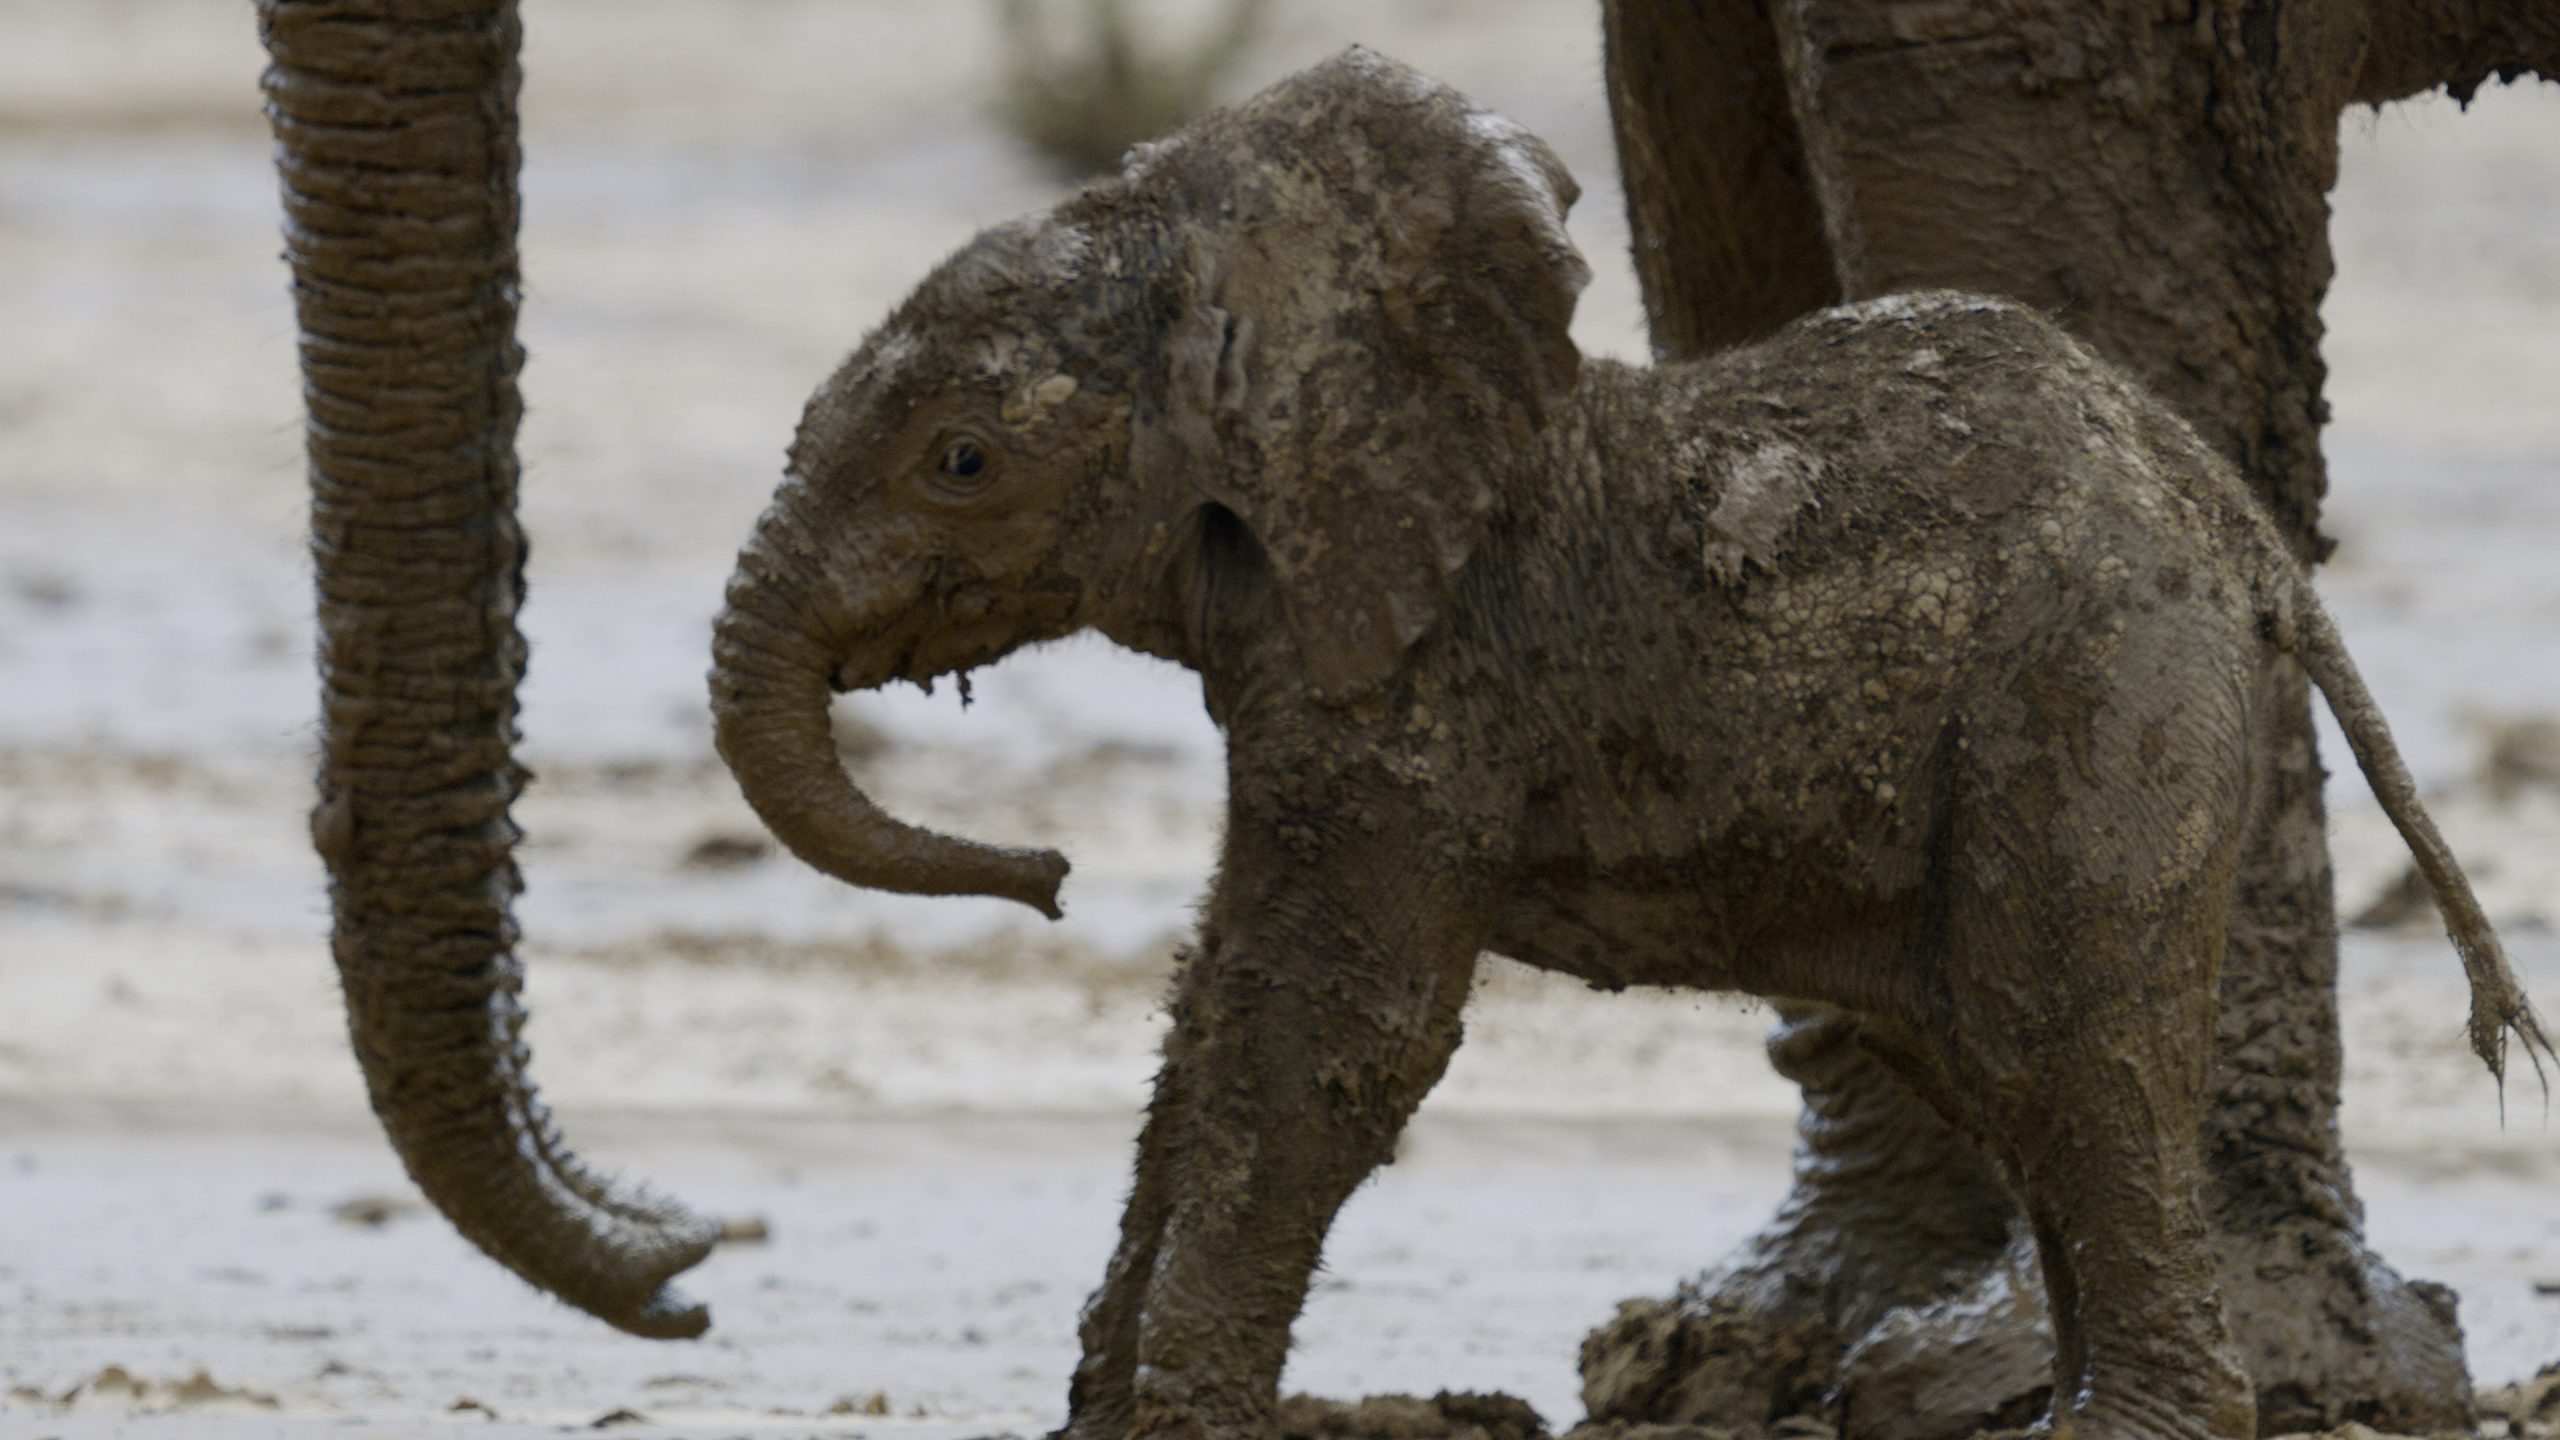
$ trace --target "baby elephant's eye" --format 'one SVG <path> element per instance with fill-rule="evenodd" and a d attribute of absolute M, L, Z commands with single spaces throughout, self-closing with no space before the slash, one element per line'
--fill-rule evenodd
<path fill-rule="evenodd" d="M 995 481 L 999 467 L 997 453 L 983 440 L 967 431 L 945 435 L 940 439 L 933 471 L 918 476 L 919 487 L 929 498 L 949 504 L 979 499 Z"/>

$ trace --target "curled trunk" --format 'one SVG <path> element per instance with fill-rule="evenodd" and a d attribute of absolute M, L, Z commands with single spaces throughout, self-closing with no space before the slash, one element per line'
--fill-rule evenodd
<path fill-rule="evenodd" d="M 846 606 L 850 618 L 836 618 L 837 602 L 793 551 L 808 529 L 787 502 L 768 514 L 745 549 L 714 632 L 714 667 L 709 675 L 717 747 L 762 821 L 806 863 L 853 885 L 918 894 L 975 894 L 1013 900 L 1058 918 L 1057 889 L 1069 867 L 1058 853 L 990 846 L 921 829 L 887 815 L 847 776 L 832 740 L 828 709 L 832 689 L 873 689 L 898 675 L 903 616 L 919 606 L 916 597 L 867 593 Z M 846 648 L 830 637 L 846 634 L 862 637 Z"/>
<path fill-rule="evenodd" d="M 527 1076 L 511 900 L 519 889 L 509 808 L 524 779 L 511 754 L 525 647 L 515 622 L 525 545 L 515 517 L 516 340 L 517 13 L 511 0 L 406 0 L 388 5 L 261 0 L 260 13 L 301 334 L 324 717 L 315 840 L 330 872 L 335 951 L 370 1100 L 413 1179 L 467 1238 L 534 1284 L 628 1331 L 657 1337 L 699 1334 L 708 1317 L 667 1282 L 709 1252 L 713 1228 L 672 1202 L 601 1181 L 563 1143 Z"/>

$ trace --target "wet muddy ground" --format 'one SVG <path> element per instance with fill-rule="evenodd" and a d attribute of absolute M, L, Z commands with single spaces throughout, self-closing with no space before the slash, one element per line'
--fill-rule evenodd
<path fill-rule="evenodd" d="M 16 1392 L 0 1408 L 0 1434 L 223 1434 L 193 1425 L 227 1417 L 247 1436 L 368 1424 L 390 1433 L 486 1433 L 492 1419 L 549 1433 L 629 1412 L 632 1434 L 901 1434 L 935 1421 L 1032 1434 L 1057 1422 L 1079 1305 L 1113 1236 L 1133 1121 L 1127 1114 L 698 1115 L 582 1109 L 572 1117 L 591 1148 L 726 1218 L 739 1236 L 698 1274 L 716 1328 L 698 1344 L 639 1344 L 545 1300 L 478 1258 L 413 1201 L 360 1116 L 256 1108 L 61 1102 L 1 1110 L 0 1203 L 14 1241 L 0 1276 L 0 1342 Z M 1573 1356 L 1583 1333 L 1615 1305 L 1707 1262 L 1761 1218 L 1784 1184 L 1787 1127 L 1765 1118 L 1546 1119 L 1438 1114 L 1417 1125 L 1397 1163 L 1354 1200 L 1336 1231 L 1287 1376 L 1291 1388 L 1334 1397 L 1439 1389 L 1511 1392 L 1561 1430 L 1579 1415 Z M 2359 1172 L 2380 1244 L 2402 1264 L 2461 1289 L 2476 1369 L 2526 1376 L 2560 1346 L 2560 1315 L 2534 1285 L 2560 1280 L 2560 1228 L 2548 1204 L 2560 1167 L 2543 1136 L 2361 1146 Z"/>
<path fill-rule="evenodd" d="M 701 690 L 709 614 L 806 390 L 933 258 L 981 224 L 1045 202 L 1058 182 L 990 125 L 967 76 L 990 52 L 982 7 L 821 1 L 547 0 L 528 16 L 526 506 L 532 538 L 525 927 L 539 1074 L 598 1155 L 742 1223 L 700 1279 L 719 1328 L 694 1346 L 630 1341 L 534 1297 L 408 1203 L 345 1057 L 305 820 L 313 706 L 292 350 L 247 8 L 224 0 L 0 7 L 0 831 L 0 1436 L 260 1436 L 309 1433 L 953 1436 L 1044 1429 L 1061 1404 L 1077 1306 L 1105 1258 L 1158 1025 L 1154 996 L 1217 835 L 1220 751 L 1186 675 L 1083 643 L 1055 647 L 980 676 L 975 706 L 907 693 L 848 708 L 841 738 L 891 807 L 974 834 L 1058 844 L 1077 861 L 1063 925 L 1037 928 L 994 905 L 853 893 L 773 854 L 710 754 Z M 2560 150 L 2560 88 L 2351 117 L 2337 208 L 2329 596 L 2447 831 L 2549 1012 L 2560 1003 Z M 1783 1185 L 1793 1101 L 1757 1052 L 1763 1012 L 1723 998 L 1597 995 L 1496 964 L 1469 1014 L 1470 1040 L 1394 1167 L 1353 1200 L 1288 1377 L 1317 1394 L 1507 1390 L 1561 1430 L 1577 1417 L 1573 1349 L 1619 1298 L 1665 1290 L 1758 1221 Z M 2459 969 L 2422 917 L 2348 937 L 2346 1126 L 2379 1247 L 2406 1271 L 2455 1284 L 2483 1382 L 2519 1382 L 2560 1354 L 2559 1134 L 2528 1085 L 2497 1099 L 2462 1047 Z M 1292 4 L 1234 83 L 1244 89 L 1357 38 L 1445 76 L 1550 138 L 1587 187 L 1574 232 L 1598 272 L 1578 330 L 1594 352 L 1641 353 L 1589 16 L 1574 5 Z M 2342 910 L 2387 902 L 2405 859 L 2352 778 L 2332 792 Z M 1366 1434 L 1426 1434 L 1446 1415 L 1378 1411 Z"/>

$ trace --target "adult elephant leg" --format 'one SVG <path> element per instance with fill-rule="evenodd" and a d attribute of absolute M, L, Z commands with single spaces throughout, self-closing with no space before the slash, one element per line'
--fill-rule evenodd
<path fill-rule="evenodd" d="M 525 545 L 515 517 L 517 18 L 512 0 L 413 0 L 373 4 L 262 0 L 259 10 L 301 336 L 324 719 L 314 839 L 329 871 L 334 943 L 355 1048 L 373 1107 L 412 1178 L 467 1238 L 535 1284 L 625 1330 L 658 1337 L 699 1334 L 708 1317 L 667 1282 L 710 1251 L 714 1227 L 671 1202 L 597 1176 L 562 1141 L 528 1076 L 511 900 L 519 888 L 509 807 L 524 777 L 511 755 L 525 645 L 515 623 Z"/>
<path fill-rule="evenodd" d="M 2315 523 L 2324 488 L 2319 303 L 2330 274 L 2325 193 L 2335 173 L 2337 120 L 2365 50 L 2359 7 L 2255 0 L 2197 6 L 2182 20 L 2143 0 L 1966 7 L 1859 0 L 1793 0 L 1776 11 L 1801 129 L 1843 291 L 1851 299 L 1930 285 L 2005 292 L 2044 307 L 2166 396 L 2241 469 L 2306 560 L 2326 552 Z M 2316 753 L 2304 686 L 2289 676 L 2255 748 L 2267 767 L 2254 841 L 2242 859 L 2223 971 L 2217 1054 L 2204 1130 L 2208 1214 L 2232 1331 L 2258 1397 L 2261 1424 L 2273 1430 L 2319 1428 L 2347 1419 L 2435 1429 L 2465 1421 L 2471 1397 L 2448 1295 L 2401 1279 L 2367 1249 L 2339 1137 L 2335 927 Z M 1934 1365 L 1926 1344 L 1907 1348 L 1896 1363 Z M 1962 1316 L 1976 1297 L 1963 1296 L 1942 1311 Z"/>
<path fill-rule="evenodd" d="M 1635 263 L 1656 355 L 1667 360 L 1692 359 L 1775 330 L 1804 314 L 1838 302 L 1839 290 L 1820 212 L 1791 110 L 1789 76 L 1766 0 L 1606 0 L 1603 9 L 1605 62 L 1615 145 L 1623 179 Z"/>
<path fill-rule="evenodd" d="M 1717 1266 L 1667 1299 L 1630 1301 L 1582 1346 L 1583 1398 L 1592 1419 L 1751 1427 L 1792 1416 L 1829 1416 L 1843 1353 L 1898 1310 L 1973 1286 L 2012 1243 L 2014 1209 L 1998 1171 L 1869 1050 L 1856 1017 L 1819 1005 L 1786 1005 L 1768 1046 L 1774 1066 L 1803 1089 L 1793 1191 L 1770 1223 Z M 1980 1390 L 2042 1383 L 2048 1355 L 2041 1327 L 2041 1289 L 2031 1281 L 1963 1337 L 1935 1333 L 1931 1341 L 1965 1349 L 1947 1368 L 1990 1368 Z M 2022 1276 L 2034 1276 L 2032 1247 L 2018 1230 L 2025 1260 Z M 2004 1323 L 2023 1305 L 2023 1325 Z"/>

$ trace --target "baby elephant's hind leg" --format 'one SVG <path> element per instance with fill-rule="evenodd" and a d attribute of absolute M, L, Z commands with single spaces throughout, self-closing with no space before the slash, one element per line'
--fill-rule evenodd
<path fill-rule="evenodd" d="M 2135 915 L 2032 902 L 2022 917 L 2015 873 L 1958 906 L 1949 955 L 1955 1018 L 1946 1062 L 1963 1121 L 2008 1165 L 2037 1240 L 2056 1332 L 2053 1420 L 2059 1433 L 2147 1440 L 2245 1440 L 2255 1434 L 2254 1398 L 2226 1331 L 2200 1199 L 2199 1130 L 2207 1080 L 2227 889 L 2203 879 Z M 1987 914 L 1987 894 L 2007 897 L 2002 914 Z"/>

